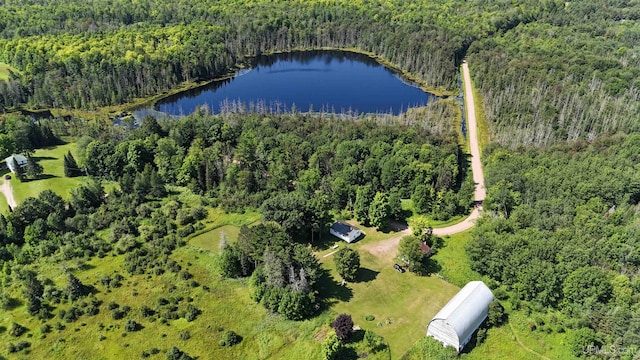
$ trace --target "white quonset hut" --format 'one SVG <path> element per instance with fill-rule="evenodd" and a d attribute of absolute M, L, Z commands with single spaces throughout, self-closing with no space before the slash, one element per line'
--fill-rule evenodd
<path fill-rule="evenodd" d="M 435 316 L 428 325 L 427 330 L 427 336 L 430 336 L 441 342 L 445 346 L 453 346 L 459 353 L 470 339 L 473 334 L 487 317 L 490 304 L 494 298 L 490 289 L 481 281 L 472 281 L 463 287 Z"/>

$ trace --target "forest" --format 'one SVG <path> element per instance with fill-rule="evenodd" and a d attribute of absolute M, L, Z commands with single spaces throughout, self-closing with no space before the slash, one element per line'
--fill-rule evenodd
<path fill-rule="evenodd" d="M 601 346 L 605 344 L 627 349 L 640 344 L 640 315 L 637 310 L 640 303 L 640 256 L 638 238 L 638 203 L 640 199 L 640 170 L 638 166 L 639 135 L 601 137 L 591 143 L 580 142 L 570 145 L 558 145 L 542 150 L 528 149 L 516 152 L 494 147 L 486 151 L 486 183 L 488 190 L 485 206 L 488 216 L 484 216 L 474 231 L 467 251 L 474 269 L 494 281 L 496 297 L 511 303 L 513 307 L 525 309 L 530 315 L 530 328 L 537 331 L 561 333 L 572 329 L 569 345 L 579 357 L 588 345 Z"/>
<path fill-rule="evenodd" d="M 317 48 L 351 48 L 375 54 L 404 70 L 428 88 L 443 94 L 455 94 L 458 66 L 464 56 L 468 57 L 486 109 L 486 116 L 494 140 L 510 147 L 521 145 L 547 146 L 560 141 L 590 140 L 599 135 L 638 130 L 638 33 L 636 21 L 640 15 L 640 6 L 634 2 L 597 0 L 585 2 L 535 1 L 415 1 L 408 4 L 404 1 L 330 2 L 314 1 L 190 2 L 188 7 L 179 1 L 145 0 L 132 4 L 125 1 L 63 1 L 35 0 L 27 3 L 4 1 L 0 10 L 0 61 L 16 68 L 9 81 L 0 82 L 0 112 L 18 107 L 39 108 L 88 109 L 129 102 L 136 98 L 152 96 L 188 83 L 215 78 L 250 63 L 251 56 L 264 53 Z"/>

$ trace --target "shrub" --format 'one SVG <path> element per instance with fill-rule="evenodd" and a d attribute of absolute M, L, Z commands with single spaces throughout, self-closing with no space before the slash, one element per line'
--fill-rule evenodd
<path fill-rule="evenodd" d="M 45 334 L 51 332 L 51 326 L 48 324 L 43 324 L 40 328 L 40 330 L 41 334 Z"/>
<path fill-rule="evenodd" d="M 114 320 L 118 320 L 122 319 L 126 316 L 126 312 L 120 309 L 114 309 L 113 311 L 112 309 L 111 315 Z"/>
<path fill-rule="evenodd" d="M 126 322 L 125 326 L 125 330 L 128 332 L 133 332 L 137 331 L 141 329 L 141 325 L 135 321 L 130 319 Z"/>
<path fill-rule="evenodd" d="M 387 345 L 384 341 L 384 339 L 379 335 L 373 332 L 374 331 L 366 330 L 364 336 L 364 340 L 366 344 L 371 350 L 374 353 L 379 351 L 385 348 Z"/>
<path fill-rule="evenodd" d="M 371 321 L 375 320 L 375 316 L 373 315 L 366 315 L 365 318 L 366 321 Z"/>
<path fill-rule="evenodd" d="M 14 337 L 18 337 L 24 334 L 28 329 L 25 327 L 15 322 L 13 322 L 9 331 L 9 334 Z"/>
<path fill-rule="evenodd" d="M 233 346 L 241 341 L 241 339 L 235 332 L 230 330 L 227 330 L 222 333 L 222 338 L 219 342 L 220 346 L 227 347 Z"/>
<path fill-rule="evenodd" d="M 149 317 L 154 315 L 155 314 L 155 310 L 147 306 L 142 306 L 141 309 L 141 315 L 144 317 Z"/>
<path fill-rule="evenodd" d="M 185 341 L 191 338 L 191 336 L 189 332 L 185 330 L 179 332 L 179 339 Z"/>
<path fill-rule="evenodd" d="M 332 324 L 338 338 L 343 341 L 348 339 L 352 335 L 353 331 L 354 324 L 351 315 L 345 314 L 340 314 Z"/>
<path fill-rule="evenodd" d="M 113 310 L 118 308 L 119 306 L 120 305 L 113 301 L 111 301 L 107 306 L 109 310 Z"/>

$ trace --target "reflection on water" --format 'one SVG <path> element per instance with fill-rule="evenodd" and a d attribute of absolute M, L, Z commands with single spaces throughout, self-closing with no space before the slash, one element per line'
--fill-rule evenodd
<path fill-rule="evenodd" d="M 353 114 L 366 113 L 401 113 L 411 107 L 426 105 L 434 96 L 423 91 L 414 84 L 406 81 L 368 56 L 344 51 L 306 51 L 256 57 L 251 63 L 251 70 L 242 70 L 235 77 L 213 82 L 208 85 L 180 93 L 161 100 L 152 108 L 136 110 L 136 117 L 141 117 L 147 114 L 159 116 L 164 113 L 174 116 L 187 115 L 203 105 L 213 114 L 228 111 L 244 112 L 248 111 L 269 112 L 306 111 L 318 111 Z"/>

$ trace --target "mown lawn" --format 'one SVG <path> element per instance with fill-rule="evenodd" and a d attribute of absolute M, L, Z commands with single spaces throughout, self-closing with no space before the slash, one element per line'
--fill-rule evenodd
<path fill-rule="evenodd" d="M 355 324 L 366 330 L 372 330 L 385 338 L 390 347 L 392 359 L 397 359 L 409 349 L 416 341 L 425 336 L 427 324 L 440 309 L 459 289 L 454 285 L 448 283 L 434 276 L 418 276 L 409 272 L 400 273 L 393 269 L 387 261 L 381 260 L 365 251 L 360 251 L 361 259 L 361 267 L 358 281 L 354 283 L 349 283 L 344 287 L 339 284 L 340 278 L 335 269 L 332 255 L 322 259 L 323 267 L 329 270 L 334 280 L 333 287 L 340 287 L 345 289 L 330 291 L 339 294 L 331 308 L 334 312 L 351 314 Z M 370 321 L 364 320 L 367 315 L 373 315 L 376 320 Z"/>
<path fill-rule="evenodd" d="M 32 180 L 28 180 L 21 182 L 14 176 L 12 176 L 11 182 L 15 199 L 18 204 L 27 198 L 36 196 L 41 192 L 45 190 L 51 190 L 68 200 L 70 189 L 87 181 L 85 176 L 70 178 L 64 176 L 63 157 L 69 150 L 77 158 L 75 143 L 69 143 L 63 145 L 36 150 L 33 155 L 34 159 L 38 161 L 43 168 L 43 173 L 40 179 Z"/>
<path fill-rule="evenodd" d="M 62 145 L 46 148 L 36 150 L 33 156 L 43 168 L 43 173 L 39 179 L 32 180 L 28 180 L 21 182 L 14 176 L 12 176 L 11 183 L 15 200 L 19 204 L 29 197 L 35 197 L 45 190 L 52 190 L 63 198 L 69 200 L 71 189 L 84 183 L 88 180 L 88 177 L 82 176 L 71 178 L 64 176 L 64 167 L 63 163 L 64 155 L 71 151 L 75 158 L 78 158 L 76 151 L 77 147 L 75 143 L 68 143 Z M 106 192 L 118 186 L 116 182 L 102 182 Z M 4 208 L 0 202 L 0 212 Z M 3 195 L 1 200 L 6 203 Z"/>

